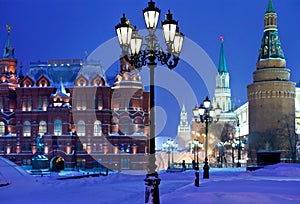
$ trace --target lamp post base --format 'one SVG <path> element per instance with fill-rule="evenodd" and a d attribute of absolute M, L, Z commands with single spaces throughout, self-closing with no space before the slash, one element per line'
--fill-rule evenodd
<path fill-rule="evenodd" d="M 195 186 L 198 187 L 199 187 L 199 168 L 196 168 L 195 171 Z"/>
<path fill-rule="evenodd" d="M 145 179 L 144 179 L 146 187 L 145 194 L 145 203 L 148 204 L 160 204 L 159 191 L 159 186 L 161 179 L 158 178 L 158 174 L 155 172 L 156 173 L 148 174 L 147 174 Z"/>
<path fill-rule="evenodd" d="M 209 168 L 210 168 L 208 164 L 208 160 L 206 157 L 205 160 L 203 170 L 204 170 L 203 175 L 203 179 L 209 179 Z"/>
<path fill-rule="evenodd" d="M 237 164 L 237 167 L 241 167 L 241 163 L 239 161 Z"/>

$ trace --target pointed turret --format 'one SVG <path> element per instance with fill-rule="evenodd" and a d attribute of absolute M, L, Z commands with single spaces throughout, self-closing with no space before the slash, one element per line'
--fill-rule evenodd
<path fill-rule="evenodd" d="M 219 61 L 218 72 L 221 73 L 227 73 L 226 61 L 224 53 L 223 43 L 224 41 L 224 37 L 222 36 L 220 37 L 221 43 L 220 54 Z"/>
<path fill-rule="evenodd" d="M 54 94 L 51 94 L 52 103 L 51 106 L 54 107 L 59 107 L 57 108 L 63 107 L 70 108 L 70 99 L 71 101 L 70 93 L 67 93 L 62 81 L 62 78 L 60 78 L 60 82 L 59 86 Z"/>
<path fill-rule="evenodd" d="M 17 60 L 14 56 L 14 48 L 12 47 L 11 38 L 10 40 L 11 27 L 10 25 L 6 25 L 7 31 L 7 39 L 5 45 L 4 52 L 2 58 L 0 58 L 0 77 L 1 79 L 0 84 L 3 84 L 0 86 L 4 86 L 8 85 L 7 88 L 10 89 L 15 89 L 15 86 L 16 88 L 18 84 L 17 78 L 16 68 L 17 64 Z M 9 82 L 9 86 L 8 84 L 7 82 Z"/>
<path fill-rule="evenodd" d="M 4 50 L 3 57 L 4 58 L 14 58 L 14 49 L 11 42 L 10 36 L 11 30 L 11 26 L 9 25 L 6 26 L 7 30 L 7 38 Z"/>
<path fill-rule="evenodd" d="M 70 93 L 67 93 L 62 81 L 62 76 L 60 79 L 60 83 L 58 88 L 57 89 L 55 94 L 53 95 L 55 96 L 60 95 L 58 96 L 65 97 L 69 97 L 70 95 Z"/>
<path fill-rule="evenodd" d="M 186 112 L 185 104 L 183 102 L 182 111 L 180 112 Z"/>
<path fill-rule="evenodd" d="M 268 5 L 266 12 L 267 13 L 275 13 L 275 11 L 273 5 L 272 0 L 269 0 Z"/>
<path fill-rule="evenodd" d="M 258 62 L 258 68 L 263 68 L 273 66 L 274 62 L 277 61 L 277 66 L 281 67 L 285 67 L 285 60 L 283 51 L 281 45 L 277 27 L 277 15 L 274 9 L 273 5 L 272 0 L 269 0 L 268 5 L 266 12 L 264 16 L 264 34 L 262 40 L 261 46 L 259 50 Z M 273 62 L 271 63 L 267 61 L 269 60 L 273 60 Z"/>

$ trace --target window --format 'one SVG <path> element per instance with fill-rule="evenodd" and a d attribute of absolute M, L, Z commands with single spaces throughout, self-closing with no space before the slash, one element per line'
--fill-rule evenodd
<path fill-rule="evenodd" d="M 57 135 L 62 135 L 62 121 L 58 119 L 54 121 L 54 135 L 59 136 Z"/>
<path fill-rule="evenodd" d="M 77 129 L 77 135 L 80 136 L 85 136 L 85 122 L 81 120 L 78 122 Z"/>
<path fill-rule="evenodd" d="M 0 124 L 0 136 L 3 136 L 5 133 L 5 126 L 4 122 L 1 121 Z"/>
<path fill-rule="evenodd" d="M 95 96 L 94 101 L 95 105 L 95 109 L 98 110 L 102 110 L 103 106 L 103 100 L 101 96 L 97 97 L 98 96 Z"/>
<path fill-rule="evenodd" d="M 31 123 L 29 121 L 25 121 L 23 125 L 23 135 L 26 136 L 31 136 Z"/>
<path fill-rule="evenodd" d="M 47 131 L 47 125 L 45 121 L 40 121 L 39 126 L 39 135 L 44 135 Z"/>
<path fill-rule="evenodd" d="M 76 107 L 77 110 L 86 110 L 87 108 L 86 98 L 84 96 L 82 97 L 78 96 L 76 99 L 77 102 Z"/>
<path fill-rule="evenodd" d="M 38 99 L 38 105 L 37 109 L 40 110 L 42 110 L 42 106 L 43 100 L 42 96 L 39 96 Z"/>
<path fill-rule="evenodd" d="M 47 109 L 48 103 L 48 99 L 45 95 L 45 97 L 43 97 L 43 102 L 42 107 L 43 111 L 46 111 Z"/>
<path fill-rule="evenodd" d="M 0 111 L 3 111 L 4 107 L 2 106 L 4 105 L 3 102 L 4 101 L 2 96 L 1 98 L 0 96 Z"/>
<path fill-rule="evenodd" d="M 124 158 L 126 159 L 121 159 L 121 169 L 130 169 L 130 159 L 128 159 Z"/>
<path fill-rule="evenodd" d="M 97 120 L 96 120 L 94 124 L 94 136 L 101 136 L 102 134 L 102 126 L 101 121 Z"/>
<path fill-rule="evenodd" d="M 32 100 L 30 96 L 26 97 L 27 96 L 24 96 L 22 102 L 22 111 L 31 111 L 32 109 Z"/>

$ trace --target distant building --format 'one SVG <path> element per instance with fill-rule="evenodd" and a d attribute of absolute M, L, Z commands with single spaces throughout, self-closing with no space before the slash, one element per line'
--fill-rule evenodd
<path fill-rule="evenodd" d="M 221 112 L 219 121 L 222 122 L 227 123 L 231 123 L 235 122 L 235 115 L 233 111 L 231 95 L 230 80 L 230 76 L 228 71 L 227 68 L 224 50 L 224 38 L 225 37 L 221 36 L 221 40 L 220 55 L 219 59 L 218 72 L 216 78 L 216 86 L 212 105 L 213 105 L 214 108 L 218 108 L 217 107 L 221 108 Z"/>
<path fill-rule="evenodd" d="M 183 104 L 180 116 L 180 123 L 178 126 L 178 134 L 176 139 L 179 145 L 179 149 L 188 149 L 189 147 L 189 143 L 190 143 L 192 139 L 191 132 L 191 127 L 188 120 L 188 115 L 184 104 Z"/>
<path fill-rule="evenodd" d="M 31 159 L 36 153 L 36 137 L 41 134 L 44 144 L 44 154 L 49 160 L 51 169 L 95 168 L 106 167 L 113 169 L 144 169 L 147 162 L 145 156 L 149 151 L 147 139 L 149 134 L 149 92 L 144 92 L 139 72 L 131 66 L 121 57 L 120 62 L 120 73 L 116 76 L 113 86 L 109 85 L 101 65 L 78 59 L 64 60 L 50 60 L 46 62 L 31 63 L 28 73 L 23 75 L 22 67 L 17 75 L 17 60 L 14 55 L 14 50 L 10 37 L 10 27 L 8 27 L 8 34 L 3 56 L 0 61 L 0 154 L 20 165 L 31 165 Z"/>

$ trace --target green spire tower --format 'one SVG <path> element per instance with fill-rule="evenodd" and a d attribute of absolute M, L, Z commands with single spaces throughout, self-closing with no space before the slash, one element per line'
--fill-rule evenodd
<path fill-rule="evenodd" d="M 230 77 L 227 68 L 224 51 L 224 37 L 222 36 L 220 37 L 221 43 L 219 59 L 218 72 L 216 78 L 216 86 L 213 103 L 214 107 L 218 106 L 222 109 L 222 113 L 230 112 L 232 108 L 231 105 L 231 90 L 229 84 Z"/>
<path fill-rule="evenodd" d="M 277 16 L 271 0 L 269 0 L 267 9 L 264 15 L 264 31 L 259 52 L 258 60 L 256 64 L 256 69 L 253 74 L 253 83 L 247 86 L 249 109 L 249 151 L 250 163 L 255 162 L 256 160 L 256 153 L 259 151 L 266 150 L 281 151 L 281 158 L 287 158 L 291 159 L 295 158 L 292 154 L 296 144 L 292 144 L 295 140 L 295 83 L 290 81 L 290 70 L 286 68 L 286 62 L 281 45 L 277 27 Z"/>
<path fill-rule="evenodd" d="M 224 37 L 222 36 L 219 38 L 221 39 L 221 43 L 220 54 L 219 61 L 218 72 L 221 73 L 227 73 L 226 61 L 224 53 L 223 43 L 224 41 Z"/>

